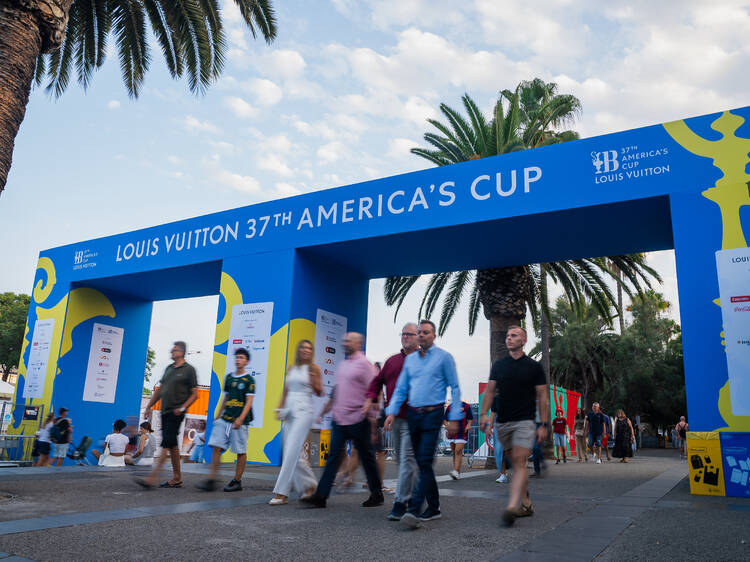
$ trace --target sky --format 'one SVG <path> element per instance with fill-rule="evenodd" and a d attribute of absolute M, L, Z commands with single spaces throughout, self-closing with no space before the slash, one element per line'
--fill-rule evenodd
<path fill-rule="evenodd" d="M 232 1 L 220 3 L 230 46 L 224 74 L 203 96 L 190 95 L 186 81 L 172 81 L 152 37 L 152 63 L 139 99 L 129 99 L 120 77 L 116 54 L 112 53 L 85 93 L 74 81 L 60 100 L 51 99 L 42 88 L 33 91 L 16 144 L 11 174 L 0 202 L 1 291 L 30 292 L 39 250 L 268 200 L 430 167 L 428 162 L 408 153 L 430 128 L 425 119 L 437 116 L 440 102 L 459 109 L 461 96 L 468 92 L 487 113 L 501 90 L 535 77 L 557 83 L 561 92 L 578 95 L 584 110 L 572 127 L 585 137 L 748 105 L 750 10 L 746 1 L 633 1 L 623 4 L 588 1 L 552 1 L 336 0 L 326 1 L 276 0 L 279 36 L 272 46 L 252 39 Z M 177 338 L 189 341 L 202 382 L 208 382 L 217 296 L 187 301 L 155 303 L 150 343 L 157 352 L 157 373 L 167 364 L 169 344 Z M 488 326 L 483 319 L 474 338 L 467 337 L 465 314 L 461 310 L 440 344 L 455 355 L 466 398 L 476 400 L 477 382 L 486 379 L 489 367 Z M 400 324 L 415 317 L 421 293 L 417 290 L 395 324 L 382 299 L 382 281 L 371 282 L 367 355 L 376 362 L 397 351 Z M 665 279 L 661 290 L 674 305 L 670 314 L 679 320 L 673 253 L 660 251 L 648 257 Z"/>

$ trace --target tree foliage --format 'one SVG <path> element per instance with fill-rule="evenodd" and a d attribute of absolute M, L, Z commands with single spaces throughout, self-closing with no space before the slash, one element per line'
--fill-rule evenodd
<path fill-rule="evenodd" d="M 582 393 L 584 404 L 588 407 L 595 401 L 600 402 L 604 410 L 613 414 L 620 407 L 630 416 L 641 415 L 654 426 L 663 426 L 673 423 L 686 413 L 686 404 L 681 332 L 679 325 L 667 316 L 669 305 L 659 293 L 650 290 L 634 297 L 629 309 L 634 319 L 621 334 L 614 333 L 590 305 L 586 305 L 582 316 L 577 315 L 566 298 L 560 297 L 551 311 L 552 329 L 550 344 L 551 382 Z M 540 350 L 538 345 L 531 353 L 538 354 Z"/>
<path fill-rule="evenodd" d="M 113 52 L 117 53 L 123 79 L 129 96 L 137 98 L 152 61 L 151 47 L 147 30 L 151 30 L 171 76 L 176 79 L 186 75 L 190 91 L 201 94 L 221 73 L 224 67 L 227 44 L 218 0 L 75 0 L 71 6 L 64 40 L 60 48 L 51 53 L 38 55 L 35 73 L 35 82 L 38 87 L 47 78 L 47 91 L 56 97 L 62 95 L 75 73 L 78 82 L 84 89 L 89 86 L 94 72 L 104 64 L 110 40 L 114 39 Z M 276 15 L 270 0 L 234 0 L 253 38 L 260 34 L 268 44 L 276 37 Z"/>
<path fill-rule="evenodd" d="M 30 300 L 30 296 L 25 294 L 17 294 L 10 292 L 0 293 L 0 369 L 3 365 L 6 372 L 12 368 L 18 366 L 20 357 Z"/>

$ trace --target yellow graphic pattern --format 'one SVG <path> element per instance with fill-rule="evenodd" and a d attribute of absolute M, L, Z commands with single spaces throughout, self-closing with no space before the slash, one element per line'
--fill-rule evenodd
<path fill-rule="evenodd" d="M 50 410 L 55 378 L 60 371 L 58 367 L 58 360 L 72 349 L 72 332 L 75 327 L 96 316 L 115 316 L 114 308 L 108 298 L 98 291 L 87 288 L 78 288 L 65 295 L 55 304 L 47 308 L 38 306 L 46 302 L 52 292 L 57 281 L 54 263 L 47 256 L 39 259 L 37 269 L 43 270 L 48 278 L 46 284 L 38 280 L 33 291 L 33 298 L 36 305 L 36 320 L 54 319 L 54 325 L 42 399 L 29 399 L 29 405 L 44 405 L 45 414 Z M 20 376 L 27 376 L 27 367 L 23 358 L 30 341 L 28 336 L 30 331 L 28 323 L 25 330 L 18 370 Z M 9 428 L 10 433 L 24 433 L 24 422 L 17 429 Z M 23 402 L 22 396 L 15 396 L 14 402 Z M 36 426 L 37 421 L 31 423 Z"/>
<path fill-rule="evenodd" d="M 750 139 L 735 136 L 738 128 L 744 124 L 745 118 L 726 111 L 711 124 L 711 128 L 721 134 L 722 138 L 714 141 L 703 138 L 692 131 L 684 121 L 669 122 L 663 125 L 669 135 L 683 147 L 694 154 L 712 159 L 713 163 L 723 174 L 717 181 L 716 185 L 703 191 L 702 195 L 719 207 L 722 225 L 722 250 L 748 247 L 742 228 L 739 214 L 742 207 L 750 204 L 750 196 L 749 185 L 750 177 L 745 170 L 750 158 Z M 729 381 L 720 390 L 718 400 L 718 409 L 727 426 L 716 430 L 720 431 L 750 431 L 750 416 L 736 416 L 732 414 Z M 716 298 L 712 302 L 720 307 L 720 299 Z"/>

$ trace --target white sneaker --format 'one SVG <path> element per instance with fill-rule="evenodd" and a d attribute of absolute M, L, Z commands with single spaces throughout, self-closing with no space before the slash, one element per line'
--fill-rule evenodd
<path fill-rule="evenodd" d="M 597 458 L 596 463 L 597 464 L 601 464 L 602 460 L 601 462 L 601 459 Z"/>
<path fill-rule="evenodd" d="M 506 483 L 508 480 L 505 474 L 501 474 L 496 480 L 495 482 L 498 483 Z"/>
<path fill-rule="evenodd" d="M 460 476 L 460 474 L 454 469 L 455 470 L 451 470 L 449 474 L 450 474 L 451 478 L 455 480 L 458 480 Z"/>

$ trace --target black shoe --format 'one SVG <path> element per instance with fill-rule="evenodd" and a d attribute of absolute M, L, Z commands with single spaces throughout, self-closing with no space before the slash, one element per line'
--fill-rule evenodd
<path fill-rule="evenodd" d="M 216 481 L 212 479 L 205 479 L 195 486 L 199 489 L 208 492 L 214 491 L 217 486 Z"/>
<path fill-rule="evenodd" d="M 514 524 L 516 516 L 516 511 L 509 509 L 504 509 L 502 516 L 502 522 L 506 527 L 510 527 Z"/>
<path fill-rule="evenodd" d="M 406 512 L 406 504 L 402 502 L 395 502 L 391 511 L 388 515 L 387 518 L 392 521 L 400 521 Z"/>
<path fill-rule="evenodd" d="M 421 525 L 420 519 L 414 514 L 410 512 L 406 512 L 401 519 L 401 523 L 405 526 L 412 529 L 418 529 Z"/>
<path fill-rule="evenodd" d="M 558 465 L 559 465 L 560 461 L 561 460 L 557 459 L 555 464 Z"/>
<path fill-rule="evenodd" d="M 362 507 L 375 507 L 380 506 L 384 504 L 384 497 L 382 492 L 375 492 L 370 494 L 370 497 L 366 501 L 362 503 Z"/>
<path fill-rule="evenodd" d="M 326 508 L 326 499 L 316 493 L 308 497 L 300 498 L 299 501 L 307 507 L 312 508 Z"/>
<path fill-rule="evenodd" d="M 429 521 L 441 518 L 441 513 L 439 509 L 433 509 L 429 507 L 419 516 L 419 521 Z"/>
<path fill-rule="evenodd" d="M 563 459 L 563 463 L 567 463 L 567 459 L 565 456 Z"/>
<path fill-rule="evenodd" d="M 235 480 L 237 479 L 233 479 L 222 489 L 226 492 L 228 492 L 241 491 L 242 489 L 241 481 Z"/>

